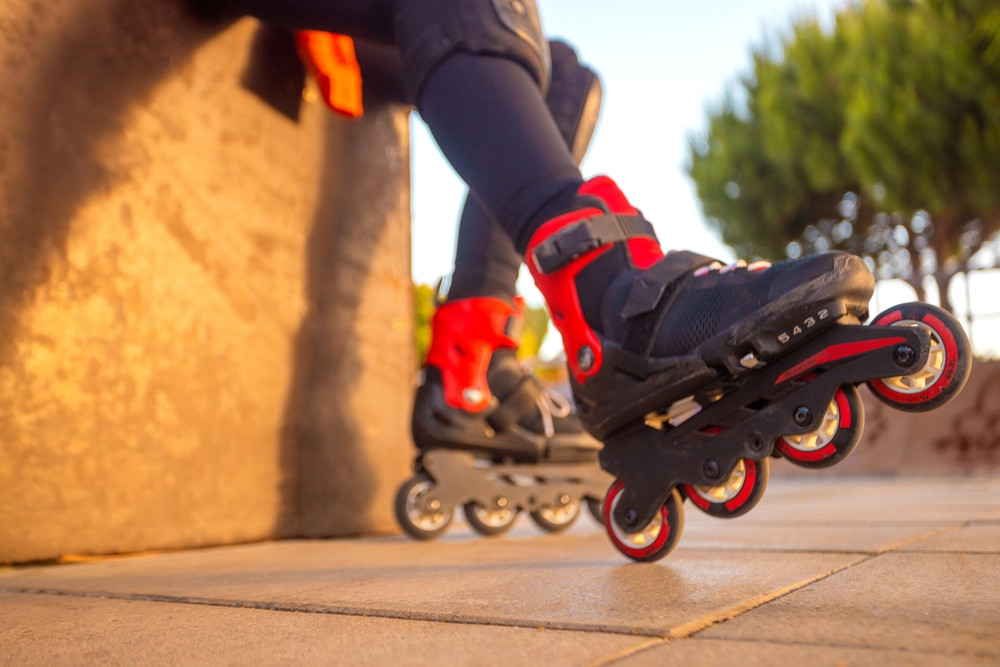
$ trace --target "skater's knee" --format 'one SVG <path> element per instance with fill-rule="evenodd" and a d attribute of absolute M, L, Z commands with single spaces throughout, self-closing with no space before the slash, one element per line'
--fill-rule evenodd
<path fill-rule="evenodd" d="M 551 41 L 550 45 L 551 61 L 551 81 L 546 98 L 546 103 L 577 164 L 581 163 L 596 129 L 602 102 L 602 87 L 598 75 L 580 61 L 573 47 L 561 41 Z"/>
<path fill-rule="evenodd" d="M 502 57 L 516 62 L 526 69 L 543 91 L 547 90 L 551 66 L 548 44 L 544 38 L 535 0 L 404 0 L 396 3 L 395 22 L 397 40 L 403 56 L 405 82 L 413 99 L 417 99 L 423 83 L 439 64 L 456 52 L 462 52 Z"/>

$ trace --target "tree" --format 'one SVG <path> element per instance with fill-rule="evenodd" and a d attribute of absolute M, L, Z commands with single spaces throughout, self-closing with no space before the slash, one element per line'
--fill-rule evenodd
<path fill-rule="evenodd" d="M 691 138 L 688 170 L 696 185 L 705 213 L 724 239 L 745 256 L 769 256 L 842 247 L 864 254 L 885 274 L 906 278 L 920 290 L 923 273 L 934 273 L 946 308 L 948 281 L 1000 226 L 1000 30 L 1000 9 L 993 0 L 869 0 L 840 12 L 832 32 L 825 33 L 814 18 L 798 23 L 779 48 L 755 50 L 752 74 L 741 81 L 744 103 L 737 106 L 733 92 L 710 117 L 705 136 Z"/>
<path fill-rule="evenodd" d="M 549 327 L 550 318 L 547 309 L 543 306 L 525 306 L 525 326 L 518 351 L 518 357 L 523 360 L 537 358 L 541 345 Z"/>
<path fill-rule="evenodd" d="M 437 288 L 424 284 L 414 284 L 414 321 L 415 357 L 418 368 L 423 365 L 430 347 L 431 337 L 431 323 L 436 304 Z"/>

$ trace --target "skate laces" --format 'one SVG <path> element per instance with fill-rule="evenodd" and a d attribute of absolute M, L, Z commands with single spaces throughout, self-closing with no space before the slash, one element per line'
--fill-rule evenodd
<path fill-rule="evenodd" d="M 547 389 L 543 389 L 536 398 L 536 404 L 539 410 L 541 416 L 545 436 L 549 438 L 555 435 L 554 419 L 560 419 L 568 417 L 571 413 L 571 406 L 568 399 L 560 393 Z"/>
<path fill-rule="evenodd" d="M 721 274 L 729 273 L 740 269 L 744 269 L 749 272 L 765 270 L 770 267 L 772 263 L 762 260 L 755 261 L 749 264 L 745 260 L 741 259 L 736 262 L 728 265 L 723 265 L 719 260 L 712 263 L 695 271 L 694 276 L 699 277 L 704 276 L 713 271 L 717 271 Z"/>

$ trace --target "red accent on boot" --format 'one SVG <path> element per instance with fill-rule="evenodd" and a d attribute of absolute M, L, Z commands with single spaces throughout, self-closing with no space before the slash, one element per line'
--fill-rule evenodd
<path fill-rule="evenodd" d="M 542 274 L 534 260 L 534 249 L 557 231 L 580 220 L 605 214 L 601 209 L 590 207 L 570 212 L 547 221 L 536 231 L 529 242 L 526 254 L 532 260 L 526 262 L 536 285 L 546 300 L 553 322 L 562 337 L 569 367 L 575 378 L 581 384 L 600 370 L 603 356 L 599 338 L 584 318 L 576 285 L 576 277 L 582 270 L 614 245 L 609 243 L 584 254 L 551 274 Z M 599 176 L 583 183 L 578 192 L 580 196 L 595 196 L 605 202 L 613 214 L 638 215 L 638 211 L 630 204 L 613 180 L 606 176 Z M 664 256 L 659 245 L 654 239 L 643 237 L 627 240 L 627 246 L 633 263 L 639 270 L 647 268 Z M 581 350 L 586 346 L 592 352 L 592 361 L 585 369 L 581 364 Z"/>
<path fill-rule="evenodd" d="M 426 362 L 441 372 L 445 402 L 452 407 L 475 413 L 489 407 L 491 395 L 486 374 L 494 351 L 500 348 L 517 349 L 524 320 L 523 300 L 516 298 L 516 307 L 496 298 L 479 297 L 457 300 L 443 304 L 436 309 L 432 321 L 432 339 Z"/>

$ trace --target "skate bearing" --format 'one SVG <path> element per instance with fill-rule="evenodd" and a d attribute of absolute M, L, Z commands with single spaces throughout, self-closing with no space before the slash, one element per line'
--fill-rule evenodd
<path fill-rule="evenodd" d="M 900 345 L 894 352 L 893 359 L 896 364 L 902 367 L 910 367 L 915 363 L 917 356 L 915 350 L 911 347 L 907 345 Z"/>
<path fill-rule="evenodd" d="M 703 462 L 702 467 L 702 472 L 707 479 L 714 480 L 719 478 L 721 474 L 721 470 L 718 462 L 712 458 Z"/>
<path fill-rule="evenodd" d="M 765 450 L 766 446 L 764 437 L 758 433 L 752 433 L 747 437 L 746 444 L 750 451 L 755 454 L 759 454 Z"/>

